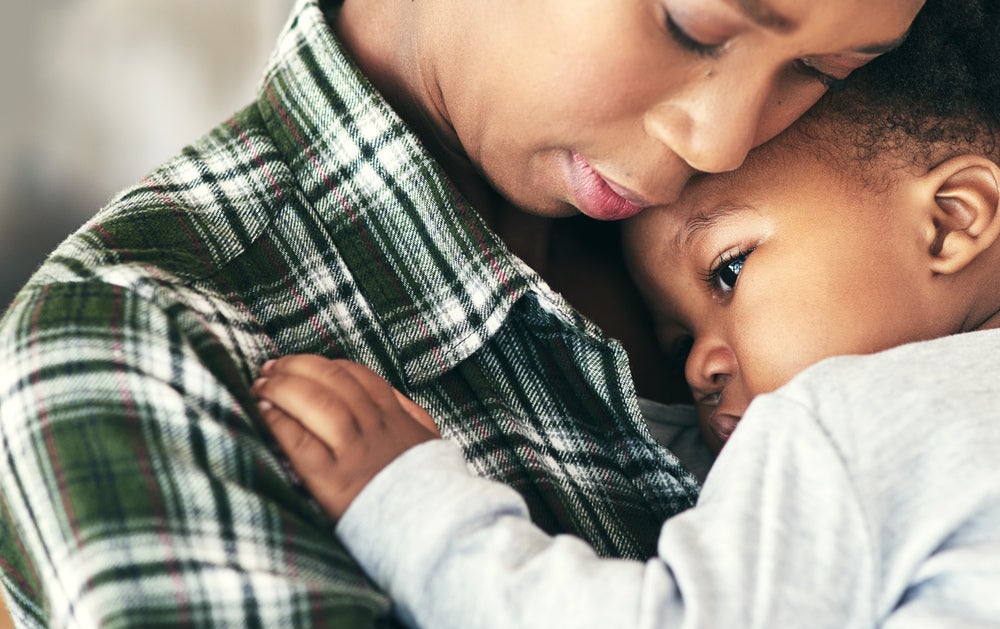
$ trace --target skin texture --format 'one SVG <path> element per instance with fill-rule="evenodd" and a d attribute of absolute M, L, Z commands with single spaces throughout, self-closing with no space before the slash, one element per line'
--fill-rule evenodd
<path fill-rule="evenodd" d="M 646 207 L 674 201 L 693 171 L 723 172 L 740 166 L 748 151 L 783 130 L 821 96 L 825 88 L 816 71 L 840 79 L 875 56 L 869 49 L 899 40 L 922 4 L 920 0 L 845 1 L 769 0 L 749 3 L 732 0 L 512 0 L 508 2 L 382 2 L 346 0 L 334 28 L 374 83 L 422 134 L 461 189 L 482 212 L 504 211 L 492 188 L 521 210 L 546 216 L 566 216 L 580 211 L 598 218 L 620 218 Z M 755 19 L 741 5 L 760 5 L 784 19 Z M 697 43 L 685 46 L 677 36 L 678 27 Z M 668 14 L 676 27 L 667 27 Z"/>
<path fill-rule="evenodd" d="M 997 166 L 988 159 L 971 155 L 954 157 L 931 169 L 907 168 L 890 156 L 872 162 L 878 186 L 861 185 L 858 174 L 818 144 L 790 143 L 781 138 L 752 155 L 740 172 L 696 180 L 670 211 L 653 210 L 630 221 L 625 230 L 626 247 L 634 273 L 656 317 L 661 345 L 683 362 L 707 440 L 718 450 L 728 437 L 754 396 L 776 389 L 808 366 L 833 355 L 871 353 L 905 343 L 996 325 L 998 259 L 993 246 L 997 231 Z"/>

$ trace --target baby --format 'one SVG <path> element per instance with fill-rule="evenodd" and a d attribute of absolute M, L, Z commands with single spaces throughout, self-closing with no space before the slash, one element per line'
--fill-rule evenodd
<path fill-rule="evenodd" d="M 1000 224 L 997 215 L 997 172 L 994 130 L 965 120 L 937 121 L 932 131 L 944 135 L 937 141 L 921 141 L 901 130 L 886 131 L 878 110 L 866 110 L 834 97 L 782 139 L 761 149 L 747 168 L 695 182 L 681 205 L 639 216 L 627 225 L 625 237 L 632 271 L 656 317 L 661 344 L 684 369 L 707 441 L 718 450 L 728 438 L 753 397 L 776 389 L 805 368 L 831 355 L 872 353 L 905 343 L 998 326 L 1000 247 L 994 246 Z"/>
<path fill-rule="evenodd" d="M 722 452 L 709 475 L 697 506 L 664 523 L 656 556 L 645 562 L 603 559 L 576 537 L 546 535 L 532 524 L 521 497 L 510 488 L 470 475 L 458 447 L 438 438 L 430 417 L 361 365 L 295 355 L 267 363 L 255 388 L 271 430 L 318 501 L 338 521 L 337 533 L 372 578 L 390 593 L 404 622 L 427 627 L 603 627 L 968 626 L 996 623 L 1000 612 L 1000 473 L 994 461 L 1000 441 L 1000 308 L 1000 184 L 996 120 L 987 108 L 957 108 L 951 116 L 850 96 L 834 96 L 783 136 L 759 150 L 736 172 L 694 181 L 677 204 L 636 217 L 624 232 L 631 267 L 659 322 L 659 337 L 684 366 L 707 436 Z"/>

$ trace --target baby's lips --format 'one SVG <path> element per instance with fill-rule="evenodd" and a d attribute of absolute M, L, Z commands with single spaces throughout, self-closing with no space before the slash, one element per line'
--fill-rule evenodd
<path fill-rule="evenodd" d="M 713 414 L 710 423 L 710 428 L 719 440 L 723 442 L 727 441 L 735 430 L 742 416 L 729 413 L 721 412 L 717 412 Z"/>

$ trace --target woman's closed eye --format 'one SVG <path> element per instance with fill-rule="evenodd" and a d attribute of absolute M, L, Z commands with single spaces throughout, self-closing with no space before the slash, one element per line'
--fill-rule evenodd
<path fill-rule="evenodd" d="M 730 251 L 722 255 L 713 267 L 704 277 L 712 293 L 723 297 L 734 291 L 741 272 L 746 261 L 755 248 L 752 247 L 746 250 L 738 249 Z"/>
<path fill-rule="evenodd" d="M 710 44 L 699 41 L 685 31 L 668 13 L 665 18 L 666 22 L 667 30 L 676 43 L 683 49 L 703 57 L 714 58 L 720 53 L 722 48 L 721 44 Z"/>
<path fill-rule="evenodd" d="M 727 40 L 719 30 L 718 22 L 703 7 L 694 2 L 670 2 L 664 8 L 664 21 L 667 31 L 676 44 L 682 49 L 702 57 L 716 58 L 722 51 Z"/>

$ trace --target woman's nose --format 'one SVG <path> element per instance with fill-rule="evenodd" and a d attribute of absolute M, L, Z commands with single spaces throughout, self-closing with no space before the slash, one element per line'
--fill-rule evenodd
<path fill-rule="evenodd" d="M 738 374 L 738 364 L 734 353 L 729 345 L 719 340 L 698 339 L 694 344 L 685 366 L 685 376 L 697 399 L 720 392 L 725 388 L 729 381 Z"/>
<path fill-rule="evenodd" d="M 751 79 L 734 83 L 732 90 L 727 89 L 720 80 L 718 85 L 712 85 L 712 78 L 707 78 L 699 84 L 689 87 L 684 93 L 675 95 L 651 108 L 646 114 L 644 124 L 647 133 L 664 144 L 695 170 L 707 173 L 726 172 L 738 168 L 755 145 L 762 126 L 768 92 L 771 88 L 768 81 L 761 79 L 755 87 Z"/>

